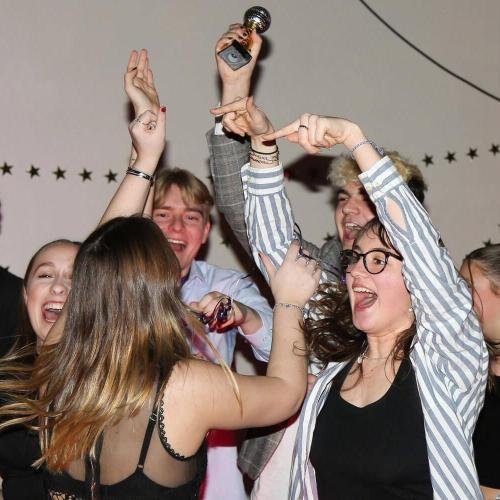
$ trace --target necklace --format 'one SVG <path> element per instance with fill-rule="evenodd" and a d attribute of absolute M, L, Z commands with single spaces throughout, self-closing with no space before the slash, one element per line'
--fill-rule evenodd
<path fill-rule="evenodd" d="M 368 348 L 369 346 L 367 345 L 364 351 L 358 356 L 357 360 L 357 364 L 361 364 L 363 361 L 363 359 L 376 360 L 387 360 L 390 355 L 390 353 L 387 355 L 383 357 L 371 357 L 367 355 Z"/>

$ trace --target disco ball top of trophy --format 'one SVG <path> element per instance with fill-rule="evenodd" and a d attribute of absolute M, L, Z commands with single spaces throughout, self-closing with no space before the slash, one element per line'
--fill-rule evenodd
<path fill-rule="evenodd" d="M 269 27 L 271 23 L 271 18 L 270 14 L 268 10 L 259 6 L 255 6 L 250 8 L 245 12 L 244 17 L 244 22 L 245 26 L 256 30 L 258 34 L 265 32 Z"/>

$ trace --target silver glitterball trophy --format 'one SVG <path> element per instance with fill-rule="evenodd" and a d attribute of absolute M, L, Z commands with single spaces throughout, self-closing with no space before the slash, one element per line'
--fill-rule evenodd
<path fill-rule="evenodd" d="M 244 42 L 233 41 L 229 46 L 218 52 L 218 56 L 222 58 L 233 70 L 237 70 L 251 61 L 252 57 L 249 52 L 252 42 L 250 35 Z M 260 34 L 266 31 L 269 27 L 271 23 L 271 16 L 267 9 L 259 6 L 255 6 L 250 8 L 245 12 L 243 24 L 248 30 L 255 31 Z"/>

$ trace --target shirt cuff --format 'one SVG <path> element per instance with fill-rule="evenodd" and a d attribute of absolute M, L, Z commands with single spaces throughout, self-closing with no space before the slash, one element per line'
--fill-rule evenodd
<path fill-rule="evenodd" d="M 256 332 L 252 334 L 247 335 L 238 327 L 239 332 L 243 337 L 255 350 L 259 352 L 260 356 L 258 356 L 260 361 L 268 361 L 271 348 L 272 340 L 272 336 L 269 332 L 269 325 L 265 325 L 263 321 L 263 326 Z"/>
<path fill-rule="evenodd" d="M 248 163 L 241 169 L 247 174 L 247 188 L 248 192 L 254 195 L 265 195 L 274 194 L 282 191 L 284 186 L 284 178 L 283 167 L 281 163 L 276 166 L 268 168 L 257 168 L 253 167 Z"/>
<path fill-rule="evenodd" d="M 373 202 L 385 196 L 389 192 L 404 183 L 403 179 L 388 156 L 385 156 L 371 167 L 368 171 L 361 173 L 358 177 Z"/>
<path fill-rule="evenodd" d="M 219 135 L 217 136 L 225 135 L 224 132 L 223 128 L 222 121 L 216 119 L 214 127 L 214 135 Z"/>

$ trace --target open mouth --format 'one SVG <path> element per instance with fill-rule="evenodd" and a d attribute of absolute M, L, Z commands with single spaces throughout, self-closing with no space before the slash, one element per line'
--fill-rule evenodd
<path fill-rule="evenodd" d="M 376 301 L 378 296 L 375 292 L 367 288 L 359 286 L 351 288 L 354 293 L 354 310 L 363 310 L 367 309 L 373 305 Z"/>
<path fill-rule="evenodd" d="M 55 302 L 50 302 L 45 304 L 42 308 L 42 313 L 44 320 L 50 323 L 55 323 L 59 316 L 61 312 L 64 305 L 63 303 Z"/>
<path fill-rule="evenodd" d="M 184 241 L 169 238 L 167 239 L 171 246 L 175 253 L 176 252 L 181 252 L 185 249 L 187 245 Z"/>
<path fill-rule="evenodd" d="M 344 237 L 345 239 L 354 240 L 356 237 L 358 233 L 362 228 L 360 225 L 350 221 L 344 223 Z"/>

